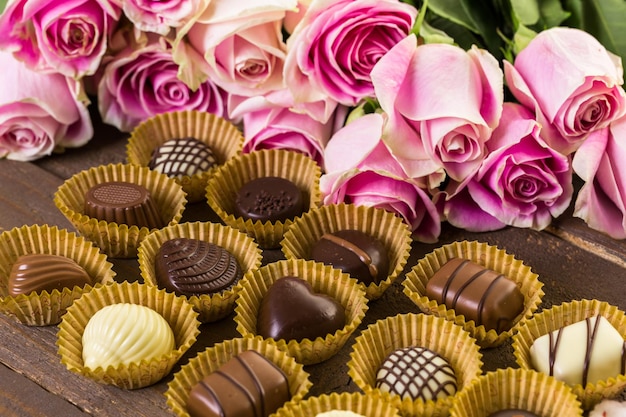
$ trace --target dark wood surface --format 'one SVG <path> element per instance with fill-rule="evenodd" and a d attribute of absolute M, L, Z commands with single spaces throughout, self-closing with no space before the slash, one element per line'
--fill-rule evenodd
<path fill-rule="evenodd" d="M 148 416 L 152 417 L 171 416 L 163 395 L 172 375 L 153 386 L 138 390 L 130 391 L 100 384 L 70 372 L 60 362 L 56 350 L 56 327 L 27 327 L 0 313 L 0 417 L 59 416 Z M 626 310 L 626 243 L 614 240 L 591 230 L 579 219 L 571 218 L 571 211 L 556 220 L 546 231 L 506 228 L 499 231 L 479 234 L 466 232 L 444 225 L 439 243 L 428 245 L 414 242 L 405 273 L 423 256 L 438 246 L 457 240 L 480 240 L 507 250 L 533 268 L 544 284 L 545 295 L 541 308 L 580 298 L 597 298 Z M 96 122 L 96 137 L 86 146 L 30 163 L 0 160 L 0 231 L 31 224 L 49 224 L 73 230 L 72 226 L 54 206 L 52 199 L 57 187 L 75 173 L 93 166 L 124 161 L 127 135 Z M 371 303 L 363 323 L 339 354 L 324 363 L 306 367 L 313 383 L 310 394 L 358 390 L 347 375 L 347 363 L 354 338 L 365 327 L 379 319 L 399 313 L 419 311 L 402 292 L 402 276 L 381 298 Z M 219 341 L 238 336 L 231 316 L 216 323 L 203 325 L 197 342 L 173 370 L 201 351 Z M 485 371 L 509 366 L 516 367 L 510 342 L 498 348 L 482 350 Z M 112 260 L 118 280 L 140 280 L 137 260 Z M 205 220 L 218 221 L 204 202 L 187 206 L 183 221 Z M 264 252 L 264 263 L 283 258 L 279 250 Z"/>

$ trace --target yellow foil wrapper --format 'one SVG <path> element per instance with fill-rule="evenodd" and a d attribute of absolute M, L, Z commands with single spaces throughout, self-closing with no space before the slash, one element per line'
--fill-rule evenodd
<path fill-rule="evenodd" d="M 154 150 L 168 140 L 192 137 L 206 144 L 213 152 L 219 165 L 224 163 L 228 160 L 241 152 L 244 138 L 240 130 L 226 119 L 209 113 L 192 110 L 163 113 L 152 117 L 139 124 L 131 133 L 126 149 L 127 159 L 130 164 L 148 167 Z M 182 187 L 187 196 L 188 202 L 197 202 L 205 199 L 207 180 L 216 167 L 208 171 L 175 179 Z"/>
<path fill-rule="evenodd" d="M 206 376 L 217 370 L 236 355 L 248 350 L 255 350 L 280 368 L 287 377 L 292 401 L 300 401 L 307 393 L 312 384 L 309 379 L 309 375 L 295 359 L 279 348 L 271 341 L 265 340 L 260 337 L 246 337 L 227 340 L 216 344 L 192 358 L 175 374 L 173 379 L 168 385 L 168 389 L 165 393 L 167 404 L 178 417 L 189 417 L 186 407 L 191 389 Z"/>
<path fill-rule="evenodd" d="M 402 415 L 406 417 L 447 417 L 455 395 L 440 398 L 435 401 L 418 399 L 414 400 L 383 392 L 376 388 L 376 373 L 387 356 L 397 349 L 413 346 L 427 348 L 443 357 L 449 362 L 455 373 L 457 382 L 457 393 L 469 384 L 482 373 L 482 358 L 477 342 L 462 327 L 440 317 L 430 315 L 409 313 L 401 314 L 377 321 L 356 337 L 348 365 L 348 373 L 358 387 L 367 394 L 376 393 L 382 396 L 384 400 L 399 408 Z"/>
<path fill-rule="evenodd" d="M 136 389 L 152 385 L 166 376 L 181 357 L 196 341 L 200 325 L 193 307 L 184 298 L 144 284 L 123 282 L 97 286 L 72 304 L 59 325 L 57 344 L 61 361 L 70 371 L 90 378 L 100 383 L 113 385 L 127 389 Z M 167 354 L 148 359 L 106 368 L 99 367 L 92 369 L 84 366 L 82 355 L 82 337 L 86 326 L 92 316 L 103 307 L 118 303 L 129 303 L 142 305 L 150 308 L 161 314 L 169 324 L 174 334 L 176 349 Z"/>
<path fill-rule="evenodd" d="M 60 322 L 62 316 L 70 305 L 84 293 L 90 291 L 95 284 L 112 282 L 116 274 L 112 269 L 112 265 L 102 253 L 90 242 L 72 232 L 52 226 L 44 225 L 33 225 L 16 228 L 0 233 L 0 311 L 14 317 L 23 324 L 34 326 L 54 325 Z M 19 257 L 28 254 L 46 254 L 63 256 L 74 261 L 84 269 L 91 278 L 92 284 L 84 287 L 64 288 L 60 291 L 56 290 L 35 292 L 13 296 L 9 295 L 9 278 L 12 267 Z"/>
<path fill-rule="evenodd" d="M 501 410 L 516 409 L 528 411 L 543 417 L 582 417 L 583 411 L 577 398 L 567 385 L 545 374 L 530 370 L 507 368 L 491 372 L 479 377 L 470 385 L 461 390 L 456 396 L 450 412 L 450 417 L 484 417 Z"/>
<path fill-rule="evenodd" d="M 245 183 L 258 178 L 272 176 L 280 177 L 292 181 L 302 192 L 306 210 L 319 205 L 321 198 L 319 187 L 319 180 L 321 173 L 319 166 L 310 158 L 302 154 L 284 150 L 261 150 L 235 157 L 222 166 L 218 168 L 208 182 L 206 191 L 208 204 L 225 224 L 243 231 L 255 239 L 261 248 L 277 248 L 292 220 L 272 222 L 261 222 L 234 216 L 236 193 Z"/>
<path fill-rule="evenodd" d="M 111 164 L 91 168 L 76 174 L 62 184 L 56 192 L 54 198 L 54 202 L 57 207 L 72 223 L 81 235 L 93 242 L 100 248 L 102 252 L 113 258 L 129 258 L 136 257 L 139 244 L 147 235 L 153 231 L 146 227 L 131 226 L 109 222 L 90 217 L 84 214 L 85 195 L 90 188 L 98 184 L 111 181 L 129 182 L 143 186 L 149 191 L 165 224 L 170 225 L 176 224 L 180 221 L 187 201 L 184 192 L 179 184 L 174 180 L 164 175 L 150 170 L 146 167 L 124 164 Z"/>
<path fill-rule="evenodd" d="M 314 417 L 318 414 L 334 410 L 339 410 L 348 411 L 368 417 L 400 417 L 399 410 L 388 402 L 383 400 L 377 393 L 366 394 L 360 393 L 336 393 L 326 394 L 315 397 L 310 397 L 301 401 L 290 401 L 270 417 Z"/>
<path fill-rule="evenodd" d="M 292 340 L 287 341 L 282 339 L 275 341 L 280 348 L 289 352 L 297 361 L 306 365 L 323 362 L 337 353 L 344 345 L 353 332 L 360 324 L 368 308 L 364 288 L 355 280 L 339 270 L 316 262 L 297 259 L 274 262 L 246 274 L 236 302 L 234 319 L 237 324 L 237 330 L 243 336 L 256 336 L 258 310 L 262 300 L 271 285 L 277 280 L 285 276 L 295 276 L 309 282 L 314 292 L 329 295 L 341 303 L 345 310 L 346 318 L 346 323 L 344 327 L 323 338 L 319 337 L 314 340 L 304 339 L 302 341 Z"/>
<path fill-rule="evenodd" d="M 466 330 L 476 339 L 481 347 L 492 347 L 499 346 L 511 336 L 537 309 L 544 294 L 542 289 L 543 285 L 531 268 L 502 249 L 478 241 L 459 241 L 442 246 L 424 257 L 406 275 L 406 279 L 402 282 L 404 294 L 416 304 L 422 312 L 444 318 L 462 326 Z M 514 325 L 510 330 L 498 333 L 494 329 L 488 330 L 483 325 L 477 326 L 474 321 L 467 321 L 463 315 L 457 315 L 453 309 L 448 309 L 444 304 L 440 304 L 426 296 L 426 286 L 429 279 L 449 260 L 455 257 L 464 258 L 502 274 L 516 283 L 524 297 L 524 310 L 517 318 Z"/>
<path fill-rule="evenodd" d="M 313 208 L 295 220 L 285 234 L 281 243 L 282 251 L 287 259 L 310 259 L 310 254 L 314 245 L 324 234 L 349 229 L 359 230 L 381 241 L 388 251 L 390 268 L 386 277 L 377 284 L 373 283 L 366 286 L 366 294 L 369 299 L 378 299 L 384 292 L 398 277 L 404 268 L 410 253 L 412 240 L 409 228 L 400 218 L 389 212 L 376 208 L 346 204 L 335 204 Z"/>
<path fill-rule="evenodd" d="M 149 285 L 158 286 L 155 274 L 155 260 L 160 248 L 166 241 L 177 238 L 190 238 L 209 242 L 222 247 L 230 252 L 237 260 L 244 274 L 249 271 L 258 269 L 262 261 L 262 253 L 253 239 L 236 229 L 216 223 L 200 222 L 185 222 L 159 230 L 149 235 L 140 245 L 138 255 L 140 271 L 145 283 Z M 233 312 L 235 300 L 242 284 L 241 280 L 234 287 L 223 292 L 212 294 L 195 295 L 187 298 L 199 315 L 198 318 L 202 323 L 220 320 Z"/>
<path fill-rule="evenodd" d="M 533 369 L 530 354 L 530 348 L 536 339 L 543 335 L 568 325 L 584 320 L 589 317 L 604 316 L 618 332 L 624 337 L 626 333 L 626 314 L 615 306 L 598 300 L 586 300 L 582 299 L 561 304 L 536 314 L 523 325 L 519 327 L 518 331 L 513 337 L 514 355 L 519 366 L 524 369 Z M 584 386 L 577 384 L 570 387 L 579 399 L 584 409 L 589 410 L 603 399 L 615 397 L 626 388 L 626 374 L 619 374 L 620 370 L 616 370 L 616 377 L 594 382 L 589 382 Z M 580 343 L 586 343 L 585 339 Z"/>

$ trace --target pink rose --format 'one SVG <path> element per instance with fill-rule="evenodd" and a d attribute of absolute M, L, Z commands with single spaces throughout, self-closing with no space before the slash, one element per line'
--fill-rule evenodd
<path fill-rule="evenodd" d="M 178 66 L 173 61 L 171 50 L 163 37 L 157 40 L 140 47 L 131 45 L 108 61 L 99 84 L 98 93 L 98 102 L 100 113 L 104 122 L 112 125 L 123 131 L 130 131 L 142 121 L 154 115 L 170 111 L 193 110 L 204 111 L 225 117 L 225 93 L 210 81 L 203 82 L 197 90 L 193 91 L 177 77 Z"/>
<path fill-rule="evenodd" d="M 430 243 L 436 242 L 441 230 L 440 220 L 436 208 L 426 192 L 421 188 L 418 182 L 409 178 L 395 159 L 381 138 L 384 130 L 385 116 L 380 114 L 369 114 L 355 120 L 334 134 L 326 147 L 324 155 L 325 171 L 320 180 L 320 185 L 325 205 L 343 202 L 381 208 L 401 216 L 411 228 L 416 239 Z"/>
<path fill-rule="evenodd" d="M 505 61 L 505 73 L 508 86 L 518 101 L 535 112 L 537 120 L 542 124 L 544 131 L 542 135 L 551 147 L 565 154 L 569 154 L 575 151 L 590 132 L 604 127 L 626 112 L 626 96 L 622 87 L 623 81 L 623 70 L 620 58 L 610 53 L 591 35 L 581 30 L 562 27 L 556 27 L 541 32 L 517 55 L 514 66 Z"/>
<path fill-rule="evenodd" d="M 107 48 L 107 42 L 120 16 L 120 9 L 114 1 L 98 0 L 49 1 L 45 0 L 17 0 L 10 3 L 0 18 L 0 48 L 13 52 L 17 58 L 27 63 L 29 67 L 39 71 L 57 72 L 76 78 L 95 73 Z"/>
<path fill-rule="evenodd" d="M 415 35 L 411 35 L 398 44 L 382 57 L 373 70 L 371 75 L 377 97 L 383 110 L 389 114 L 388 145 L 401 162 L 411 177 L 422 177 L 444 169 L 453 180 L 461 181 L 476 170 L 486 155 L 485 145 L 499 121 L 503 103 L 503 75 L 495 58 L 486 51 L 474 47 L 468 51 L 455 46 L 444 44 L 426 44 L 418 47 Z"/>
<path fill-rule="evenodd" d="M 50 154 L 56 148 L 83 146 L 93 135 L 93 129 L 87 107 L 87 100 L 80 100 L 76 98 L 80 91 L 79 82 L 59 74 L 41 74 L 28 69 L 25 64 L 15 59 L 11 53 L 0 50 L 0 83 L 3 87 L 0 96 L 0 157 L 25 161 L 34 160 Z"/>
<path fill-rule="evenodd" d="M 124 13 L 128 18 L 138 29 L 149 32 L 154 32 L 162 35 L 166 35 L 170 32 L 171 28 L 179 27 L 194 15 L 200 7 L 204 7 L 199 0 L 123 0 L 123 9 Z"/>
<path fill-rule="evenodd" d="M 361 98 L 374 96 L 370 72 L 379 59 L 390 49 L 409 34 L 418 11 L 411 5 L 394 0 L 316 0 L 311 3 L 305 15 L 288 40 L 288 53 L 285 65 L 285 79 L 297 102 L 317 101 L 322 93 L 345 105 L 355 105 Z"/>
<path fill-rule="evenodd" d="M 585 182 L 578 194 L 575 204 L 574 216 L 582 218 L 591 228 L 603 232 L 616 239 L 626 239 L 626 168 L 624 164 L 626 157 L 626 116 L 611 123 L 609 127 L 597 131 L 589 135 L 588 139 L 583 143 L 574 156 L 573 163 L 574 170 Z"/>
<path fill-rule="evenodd" d="M 533 117 L 532 113 L 522 106 L 514 103 L 505 103 L 500 124 L 487 143 L 489 153 L 474 176 L 470 178 L 458 188 L 467 188 L 454 196 L 447 202 L 446 217 L 454 226 L 470 230 L 492 230 L 506 225 L 531 228 L 540 230 L 548 226 L 553 219 L 565 211 L 571 200 L 573 191 L 572 180 L 572 170 L 567 157 L 550 148 L 541 137 L 541 127 Z"/>

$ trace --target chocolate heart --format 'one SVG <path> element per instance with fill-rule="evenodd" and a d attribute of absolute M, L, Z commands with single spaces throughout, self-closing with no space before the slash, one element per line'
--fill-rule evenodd
<path fill-rule="evenodd" d="M 269 288 L 261 303 L 257 320 L 257 333 L 265 338 L 292 340 L 300 341 L 306 338 L 313 340 L 318 337 L 325 337 L 328 333 L 333 333 L 344 326 L 346 321 L 344 308 L 337 300 L 325 294 L 314 293 L 309 283 L 297 277 L 287 276 L 276 280 Z"/>

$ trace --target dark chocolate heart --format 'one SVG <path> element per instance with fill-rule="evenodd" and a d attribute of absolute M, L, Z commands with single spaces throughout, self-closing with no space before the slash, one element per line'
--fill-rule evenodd
<path fill-rule="evenodd" d="M 294 276 L 287 276 L 277 280 L 272 284 L 263 298 L 260 307 L 257 322 L 257 333 L 265 338 L 292 340 L 300 341 L 306 338 L 313 340 L 318 337 L 325 337 L 328 333 L 333 333 L 344 326 L 346 321 L 344 308 L 336 299 L 325 294 L 315 293 L 308 282 Z"/>

